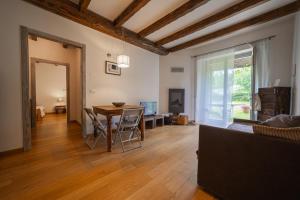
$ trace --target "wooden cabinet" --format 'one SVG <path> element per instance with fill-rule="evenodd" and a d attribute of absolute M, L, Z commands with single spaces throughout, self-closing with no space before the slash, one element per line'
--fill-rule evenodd
<path fill-rule="evenodd" d="M 259 94 L 261 102 L 261 111 L 258 112 L 258 119 L 259 121 L 263 121 L 268 119 L 279 114 L 290 114 L 290 108 L 291 92 L 291 88 L 289 87 L 273 87 L 271 88 L 259 88 L 258 94 Z"/>

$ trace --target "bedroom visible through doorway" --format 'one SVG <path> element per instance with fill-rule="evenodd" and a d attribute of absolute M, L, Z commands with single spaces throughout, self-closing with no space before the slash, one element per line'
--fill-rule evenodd
<path fill-rule="evenodd" d="M 66 123 L 70 121 L 70 88 L 69 90 L 70 82 L 69 78 L 70 76 L 70 65 L 67 63 L 61 63 L 53 61 L 33 58 L 31 60 L 31 94 L 32 114 L 31 127 L 35 128 L 37 124 L 42 125 L 49 118 L 46 116 L 51 115 L 56 116 L 60 115 L 59 119 L 63 120 Z"/>
<path fill-rule="evenodd" d="M 24 151 L 29 150 L 37 145 L 43 145 L 43 142 L 51 138 L 60 137 L 68 138 L 68 128 L 78 126 L 79 133 L 80 137 L 85 135 L 85 117 L 82 111 L 85 106 L 85 45 L 45 33 L 21 26 L 22 78 L 23 139 Z"/>
<path fill-rule="evenodd" d="M 40 137 L 41 130 L 54 128 L 48 126 L 50 120 L 52 124 L 59 124 L 76 123 L 81 126 L 81 90 L 79 86 L 81 85 L 80 69 L 81 61 L 80 48 L 38 37 L 30 36 L 28 39 L 30 63 L 30 79 L 31 121 L 31 125 L 33 132 L 33 137 Z"/>

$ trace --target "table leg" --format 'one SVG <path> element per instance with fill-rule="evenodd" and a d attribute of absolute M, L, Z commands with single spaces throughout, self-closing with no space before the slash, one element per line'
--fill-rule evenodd
<path fill-rule="evenodd" d="M 112 144 L 112 126 L 111 128 L 112 124 L 112 118 L 111 116 L 107 116 L 107 151 L 110 152 L 111 152 Z"/>
<path fill-rule="evenodd" d="M 142 115 L 140 121 L 140 125 L 139 126 L 141 133 L 141 140 L 144 141 L 144 137 L 145 127 L 144 119 L 144 115 Z"/>

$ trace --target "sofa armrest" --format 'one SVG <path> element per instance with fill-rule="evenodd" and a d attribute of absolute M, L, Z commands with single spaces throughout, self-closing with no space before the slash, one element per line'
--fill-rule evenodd
<path fill-rule="evenodd" d="M 250 120 L 244 119 L 240 119 L 234 118 L 233 121 L 235 123 L 250 124 L 259 124 L 260 122 L 261 121 Z"/>
<path fill-rule="evenodd" d="M 299 171 L 300 165 L 300 145 L 296 143 L 279 138 L 258 135 L 234 130 L 226 129 L 203 125 L 200 125 L 199 130 L 198 165 L 198 184 L 211 193 L 223 199 L 239 200 L 268 199 L 299 199 L 300 195 L 300 175 Z"/>

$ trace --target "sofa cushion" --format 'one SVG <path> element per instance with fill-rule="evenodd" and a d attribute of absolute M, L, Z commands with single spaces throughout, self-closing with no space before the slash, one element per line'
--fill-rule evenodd
<path fill-rule="evenodd" d="M 288 128 L 280 128 L 272 127 L 261 125 L 253 125 L 253 128 L 254 134 L 259 134 L 269 136 L 279 137 L 282 138 L 298 142 L 300 142 L 300 127 Z"/>
<path fill-rule="evenodd" d="M 273 127 L 283 128 L 300 127 L 300 116 L 294 116 L 282 114 L 275 116 L 261 123 L 263 125 Z"/>
<path fill-rule="evenodd" d="M 253 131 L 252 124 L 245 124 L 237 123 L 233 123 L 231 124 L 226 128 L 233 130 L 244 132 L 249 133 L 253 133 Z"/>

